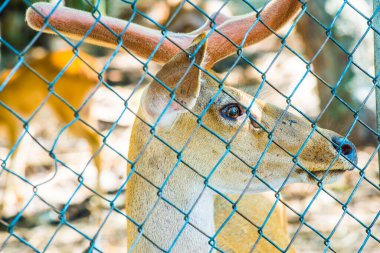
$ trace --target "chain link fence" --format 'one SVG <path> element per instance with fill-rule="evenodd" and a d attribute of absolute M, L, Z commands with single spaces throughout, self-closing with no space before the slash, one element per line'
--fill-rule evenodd
<path fill-rule="evenodd" d="M 380 195 L 377 153 L 379 149 L 375 107 L 379 85 L 374 63 L 378 53 L 375 46 L 379 36 L 377 24 L 380 8 L 377 1 L 293 1 L 298 13 L 281 29 L 270 23 L 266 9 L 286 1 L 204 1 L 200 0 L 134 1 L 55 1 L 46 9 L 37 9 L 34 1 L 5 0 L 0 5 L 1 35 L 0 134 L 0 187 L 0 252 L 143 252 L 144 247 L 156 252 L 187 252 L 198 242 L 206 241 L 209 252 L 378 252 L 380 243 Z M 192 61 L 183 75 L 194 74 L 194 68 L 218 84 L 214 93 L 199 112 L 185 106 L 185 113 L 194 123 L 175 122 L 182 127 L 193 125 L 192 132 L 177 134 L 171 130 L 161 131 L 160 121 L 165 121 L 171 105 L 181 101 L 176 91 L 184 77 L 173 87 L 164 82 L 159 69 L 176 54 L 183 54 Z M 210 125 L 209 116 L 224 95 L 234 104 L 239 103 L 230 86 L 251 95 L 246 103 L 238 107 L 248 113 L 230 137 L 216 126 L 227 124 L 221 119 Z M 138 110 L 143 91 L 150 82 L 165 88 L 170 97 L 159 116 L 152 121 L 141 116 Z M 239 137 L 248 123 L 260 130 L 265 139 L 262 152 L 252 161 L 236 149 L 236 145 L 247 147 Z M 216 35 L 233 46 L 234 54 L 209 68 L 197 60 L 204 44 L 218 52 L 212 41 Z M 224 33 L 223 26 L 231 16 L 247 15 L 253 16 L 239 45 Z M 280 181 L 262 175 L 261 168 L 268 169 L 281 158 L 268 158 L 274 149 L 282 150 L 277 154 L 288 162 L 285 169 L 277 165 L 275 170 L 287 171 Z M 335 165 L 349 162 L 354 168 L 331 185 L 328 181 L 328 173 L 334 173 Z M 288 126 L 300 136 L 295 152 L 287 150 L 293 136 L 286 135 L 283 143 L 277 132 Z M 146 205 L 137 216 L 132 206 L 138 197 L 127 193 L 139 185 L 141 196 L 147 195 Z M 252 46 L 248 34 L 260 25 L 272 35 Z M 213 180 L 219 175 L 227 185 L 246 173 L 250 175 L 239 190 L 218 185 Z M 326 142 L 338 151 L 326 166 L 319 156 Z M 38 31 L 31 30 L 25 22 L 25 12 L 30 6 L 34 13 Z M 280 109 L 265 109 L 259 117 L 254 110 L 259 100 L 274 104 Z M 211 213 L 216 217 L 208 229 L 194 215 Z M 292 175 L 304 172 L 310 184 L 292 184 Z M 130 140 L 131 131 L 140 127 L 147 129 L 146 136 Z M 184 209 L 178 195 L 192 193 L 191 203 Z M 342 136 L 339 143 L 318 127 L 330 129 Z M 204 30 L 205 34 L 195 49 L 189 49 L 192 40 Z M 236 164 L 244 167 L 236 176 L 226 168 Z M 162 170 L 164 165 L 168 166 L 162 176 L 153 177 L 156 172 L 147 172 L 144 167 L 154 170 Z M 176 192 L 172 190 L 174 180 L 186 182 Z M 194 147 L 198 135 L 210 141 Z M 310 164 L 302 164 L 304 154 L 314 156 Z M 323 174 L 317 174 L 313 164 L 322 164 Z M 167 234 L 166 228 L 173 234 L 165 242 L 158 240 Z M 358 164 L 352 154 L 356 150 L 347 139 L 356 144 Z M 149 159 L 159 149 L 161 160 Z M 177 227 L 159 227 L 179 220 Z M 267 115 L 275 119 L 272 125 L 265 121 Z M 88 12 L 73 12 L 62 5 Z M 192 188 L 194 182 L 202 186 L 197 191 Z M 139 150 L 138 154 L 128 154 L 128 149 Z M 195 241 L 183 241 L 189 238 L 193 232 Z M 136 35 L 135 41 L 128 41 L 132 33 Z M 109 19 L 105 16 L 113 16 L 121 20 Z M 319 144 L 315 136 L 323 136 Z M 239 33 L 239 23 L 233 30 Z M 252 191 L 267 192 L 252 195 Z M 207 50 L 206 57 L 214 53 Z"/>

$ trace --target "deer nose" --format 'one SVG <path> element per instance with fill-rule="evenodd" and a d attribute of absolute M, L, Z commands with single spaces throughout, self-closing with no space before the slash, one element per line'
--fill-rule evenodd
<path fill-rule="evenodd" d="M 332 140 L 334 147 L 337 151 L 341 150 L 341 153 L 348 159 L 355 164 L 357 164 L 357 153 L 356 148 L 354 144 L 348 140 L 342 137 L 333 137 Z"/>

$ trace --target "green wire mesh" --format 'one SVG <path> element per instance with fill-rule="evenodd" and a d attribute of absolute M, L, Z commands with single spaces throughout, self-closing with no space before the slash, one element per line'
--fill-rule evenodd
<path fill-rule="evenodd" d="M 138 8 L 138 1 L 123 1 L 119 3 L 130 10 L 129 23 L 142 18 L 162 32 L 162 39 L 146 61 L 140 59 L 123 46 L 121 40 L 104 62 L 102 69 L 96 69 L 80 55 L 86 35 L 78 42 L 71 41 L 46 22 L 43 26 L 52 30 L 62 42 L 72 48 L 73 56 L 53 81 L 46 80 L 44 76 L 28 64 L 26 57 L 30 51 L 43 37 L 42 32 L 33 32 L 33 36 L 21 47 L 16 47 L 4 38 L 5 34 L 0 37 L 1 46 L 16 60 L 0 84 L 0 93 L 4 90 L 19 68 L 24 66 L 46 83 L 47 96 L 28 118 L 24 118 L 0 99 L 0 105 L 15 117 L 23 127 L 16 143 L 1 159 L 0 179 L 5 176 L 17 178 L 17 182 L 28 186 L 30 194 L 15 215 L 10 217 L 0 217 L 0 251 L 8 252 L 14 244 L 21 245 L 28 252 L 49 252 L 58 234 L 63 230 L 81 237 L 86 243 L 88 252 L 105 252 L 97 242 L 109 220 L 116 215 L 134 224 L 140 235 L 156 246 L 159 251 L 170 252 L 186 227 L 191 226 L 208 237 L 210 248 L 216 252 L 225 252 L 217 243 L 217 237 L 234 214 L 238 215 L 250 222 L 257 231 L 259 236 L 256 242 L 251 242 L 253 253 L 258 242 L 264 240 L 270 243 L 280 252 L 287 252 L 294 244 L 302 229 L 307 228 L 319 239 L 322 252 L 339 252 L 334 245 L 334 235 L 345 218 L 349 217 L 358 224 L 365 235 L 360 242 L 360 247 L 351 252 L 368 252 L 365 247 L 370 242 L 380 248 L 379 220 L 380 210 L 371 211 L 376 215 L 368 221 L 352 212 L 350 207 L 355 204 L 355 196 L 364 183 L 368 184 L 375 196 L 379 196 L 380 189 L 378 184 L 365 173 L 372 162 L 376 162 L 375 156 L 379 149 L 379 133 L 361 117 L 368 101 L 379 87 L 377 73 L 362 66 L 355 56 L 364 39 L 372 34 L 379 35 L 379 31 L 373 26 L 373 19 L 378 14 L 380 7 L 376 8 L 371 16 L 366 15 L 354 1 L 340 0 L 335 3 L 340 6 L 329 23 L 323 22 L 309 10 L 309 3 L 304 2 L 301 11 L 283 35 L 273 31 L 273 36 L 280 40 L 280 46 L 266 69 L 259 68 L 241 46 L 236 45 L 236 55 L 228 60 L 228 67 L 224 67 L 225 76 L 220 80 L 219 93 L 223 92 L 225 82 L 238 65 L 243 63 L 262 77 L 254 96 L 254 100 L 259 96 L 264 87 L 268 87 L 286 102 L 285 112 L 292 109 L 308 120 L 312 126 L 310 134 L 301 147 L 298 153 L 293 155 L 287 152 L 294 162 L 293 171 L 296 166 L 302 167 L 297 158 L 313 134 L 318 131 L 317 126 L 327 109 L 337 103 L 349 111 L 352 118 L 351 124 L 346 126 L 345 138 L 349 137 L 355 127 L 359 125 L 369 133 L 376 144 L 375 150 L 369 154 L 364 166 L 356 166 L 354 172 L 360 176 L 345 201 L 340 198 L 323 183 L 325 176 L 320 179 L 315 177 L 315 184 L 318 188 L 304 210 L 300 211 L 280 195 L 287 182 L 287 178 L 277 190 L 254 173 L 262 159 L 253 167 L 248 166 L 252 169 L 252 179 L 257 179 L 266 186 L 275 199 L 273 206 L 262 224 L 254 224 L 238 210 L 237 203 L 246 191 L 240 193 L 240 198 L 236 201 L 211 186 L 208 181 L 228 153 L 245 162 L 230 150 L 230 143 L 202 124 L 202 118 L 214 101 L 210 101 L 201 115 L 194 115 L 198 123 L 197 128 L 203 128 L 226 145 L 226 150 L 209 175 L 202 175 L 181 159 L 186 145 L 180 150 L 173 148 L 155 132 L 156 125 L 148 125 L 151 129 L 150 141 L 156 139 L 169 147 L 179 159 L 162 185 L 156 185 L 134 169 L 134 161 L 130 161 L 124 152 L 109 140 L 127 113 L 131 117 L 137 113 L 130 105 L 139 87 L 145 84 L 146 78 L 155 79 L 155 71 L 151 69 L 151 60 L 166 38 L 170 25 L 186 4 L 190 6 L 200 15 L 210 22 L 211 33 L 215 31 L 214 16 L 209 15 L 198 5 L 200 1 L 185 0 L 180 2 L 165 25 L 160 24 Z M 204 183 L 204 188 L 199 197 L 200 198 L 206 189 L 211 190 L 231 205 L 231 212 L 222 225 L 217 227 L 214 235 L 210 236 L 197 228 L 188 218 L 191 211 L 187 212 L 179 208 L 162 194 L 164 187 L 181 162 L 193 170 Z M 125 190 L 132 175 L 136 175 L 147 181 L 157 193 L 157 202 L 150 210 L 145 220 L 149 219 L 159 201 L 163 201 L 178 211 L 184 218 L 184 224 L 171 246 L 166 249 L 162 248 L 144 233 L 144 223 L 139 223 L 126 213 L 123 202 Z M 64 135 L 71 126 L 78 123 L 83 124 L 97 134 L 102 141 L 96 152 L 92 154 L 85 167 L 79 172 L 62 160 L 56 150 Z M 30 137 L 50 158 L 54 166 L 54 173 L 42 182 L 34 182 L 12 168 L 10 161 L 26 135 Z M 98 81 L 78 109 L 73 106 L 55 90 L 55 85 L 76 58 L 86 64 L 98 77 Z M 91 184 L 86 177 L 90 164 L 105 149 L 132 166 L 130 173 L 124 176 L 116 190 L 104 194 Z M 46 145 L 37 138 L 30 129 L 30 125 L 51 97 L 59 100 L 72 111 L 73 118 L 69 123 L 59 129 L 51 146 Z M 118 116 L 106 131 L 101 131 L 82 117 L 82 112 L 100 89 L 106 89 L 123 107 Z M 129 95 L 122 94 L 104 77 L 119 51 L 131 55 L 141 66 L 142 72 Z M 301 76 L 290 95 L 280 91 L 267 76 L 284 50 L 291 52 L 305 67 Z M 293 103 L 295 93 L 311 74 L 331 95 L 317 117 L 310 117 Z M 292 47 L 287 42 L 301 19 L 307 19 L 324 31 L 325 38 L 313 58 L 309 60 L 301 53 L 301 49 Z M 289 245 L 283 249 L 266 234 L 264 229 L 276 206 L 281 204 L 285 206 L 288 212 L 300 222 L 293 232 Z M 101 200 L 104 212 L 100 222 L 92 222 L 97 227 L 90 232 L 75 223 L 75 215 L 71 211 L 76 205 L 74 199 L 84 191 L 89 191 L 93 197 Z M 25 213 L 31 210 L 31 203 L 36 201 L 49 210 L 47 217 L 38 217 L 49 224 L 48 238 L 42 243 L 36 244 L 20 232 L 26 218 Z M 321 231 L 308 221 L 307 216 L 322 194 L 326 196 L 342 209 L 340 218 L 334 222 L 334 227 L 327 232 Z M 326 81 L 311 67 L 321 53 L 329 44 L 334 45 L 345 57 L 341 74 L 335 82 Z M 367 29 L 353 45 L 347 46 L 344 36 L 339 37 L 337 22 L 343 11 L 348 8 L 356 12 L 367 25 Z M 58 172 L 64 170 L 78 180 L 74 190 L 66 193 L 66 201 L 59 206 L 46 200 L 41 192 L 44 186 L 55 180 L 59 180 Z M 353 67 L 367 78 L 371 88 L 358 105 L 352 105 L 339 91 L 351 73 Z M 83 0 L 71 3 L 73 7 L 84 9 L 92 13 L 95 21 L 94 26 L 88 31 L 87 36 L 97 23 L 103 24 L 117 39 L 128 29 L 127 25 L 121 34 L 117 34 L 99 20 L 105 11 L 111 11 L 104 2 Z M 256 12 L 258 18 L 253 27 L 260 21 L 260 13 L 271 1 L 264 1 L 260 9 L 250 1 L 241 0 L 246 12 Z M 18 1 L 5 0 L 0 5 L 0 14 L 6 14 L 15 1 L 25 9 L 33 4 L 30 0 Z M 273 129 L 264 129 L 268 135 L 268 143 L 264 155 L 270 145 L 278 145 L 272 135 Z M 216 15 L 231 3 L 225 0 L 216 11 Z M 38 228 L 37 222 L 26 229 Z M 377 209 L 379 204 L 367 203 Z M 120 240 L 125 240 L 125 233 Z M 60 0 L 57 5 L 64 2 Z"/>

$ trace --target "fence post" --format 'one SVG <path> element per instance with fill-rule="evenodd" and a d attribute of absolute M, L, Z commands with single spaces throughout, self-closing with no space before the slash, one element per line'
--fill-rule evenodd
<path fill-rule="evenodd" d="M 379 85 L 378 80 L 380 72 L 380 35 L 376 32 L 374 32 L 374 40 L 375 72 L 375 78 L 377 79 L 375 83 L 378 87 Z M 380 7 L 380 0 L 374 0 L 373 3 L 373 8 L 374 14 L 376 14 L 373 19 L 373 27 L 377 30 L 375 31 L 380 31 L 380 16 L 378 12 Z M 377 133 L 380 134 L 380 90 L 377 86 L 375 89 L 376 99 L 376 107 L 377 127 Z M 379 171 L 380 173 L 380 149 L 378 152 Z M 380 176 L 379 178 L 379 184 L 380 182 Z"/>

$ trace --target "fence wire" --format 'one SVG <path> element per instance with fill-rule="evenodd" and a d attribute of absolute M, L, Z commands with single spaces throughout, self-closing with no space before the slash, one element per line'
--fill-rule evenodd
<path fill-rule="evenodd" d="M 277 41 L 276 51 L 270 55 L 270 62 L 263 67 L 257 64 L 249 48 L 243 49 L 244 42 L 236 47 L 236 55 L 226 60 L 227 64 L 215 67 L 223 69 L 223 76 L 218 78 L 200 66 L 201 70 L 219 83 L 218 91 L 199 115 L 189 110 L 198 124 L 182 147 L 174 147 L 157 132 L 158 125 L 169 105 L 176 100 L 175 93 L 155 76 L 158 68 L 154 63 L 154 57 L 164 42 L 170 40 L 169 31 L 176 19 L 182 18 L 181 11 L 191 9 L 200 18 L 210 22 L 210 28 L 206 39 L 213 33 L 219 33 L 215 19 L 233 3 L 221 0 L 212 13 L 203 9 L 207 1 L 179 0 L 164 23 L 157 22 L 150 12 L 141 10 L 140 1 L 120 1 L 116 4 L 98 1 L 66 1 L 67 5 L 90 12 L 94 20 L 93 25 L 79 41 L 72 41 L 50 24 L 49 19 L 64 1 L 54 1 L 57 7 L 47 16 L 40 32 L 30 32 L 31 36 L 19 34 L 16 40 L 24 40 L 22 46 L 12 44 L 5 16 L 19 7 L 23 12 L 35 2 L 26 0 L 20 1 L 5 0 L 0 5 L 2 63 L 10 69 L 3 71 L 0 87 L 0 112 L 9 115 L 21 128 L 15 141 L 9 149 L 3 141 L 5 151 L 0 154 L 1 167 L 0 176 L 3 197 L 0 207 L 6 209 L 9 182 L 13 182 L 16 191 L 23 189 L 22 198 L 12 202 L 14 214 L 1 213 L 0 226 L 0 252 L 61 252 L 57 237 L 80 237 L 79 242 L 74 242 L 68 247 L 90 252 L 111 252 L 121 250 L 112 247 L 105 249 L 99 241 L 107 241 L 111 244 L 118 244 L 126 250 L 126 231 L 120 228 L 113 239 L 103 233 L 113 219 L 134 225 L 139 234 L 133 245 L 129 245 L 131 253 L 141 240 L 147 240 L 160 252 L 172 252 L 186 229 L 191 227 L 207 238 L 211 252 L 231 252 L 219 243 L 220 235 L 232 219 L 237 216 L 249 224 L 257 233 L 257 240 L 246 242 L 254 253 L 261 241 L 270 244 L 274 252 L 291 252 L 293 247 L 309 252 L 307 244 L 310 239 L 300 238 L 303 230 L 308 229 L 320 244 L 318 252 L 342 252 L 336 242 L 336 233 L 343 222 L 348 218 L 358 226 L 360 231 L 345 231 L 348 237 L 357 242 L 350 252 L 376 252 L 380 247 L 379 207 L 378 203 L 380 188 L 373 175 L 379 172 L 368 172 L 368 168 L 377 164 L 376 154 L 379 150 L 379 134 L 373 125 L 374 120 L 365 120 L 364 115 L 369 102 L 379 90 L 378 72 L 363 64 L 357 55 L 367 37 L 380 35 L 374 21 L 379 16 L 380 6 L 375 6 L 371 16 L 359 8 L 364 5 L 348 0 L 330 1 L 330 5 L 338 6 L 328 23 L 320 20 L 322 14 L 312 11 L 311 6 L 316 0 L 302 1 L 302 10 L 284 31 L 279 32 L 271 29 L 273 38 Z M 282 113 L 272 129 L 258 123 L 269 138 L 264 150 L 254 167 L 231 148 L 241 128 L 229 139 L 224 138 L 204 123 L 204 117 L 220 94 L 228 94 L 225 88 L 229 80 L 242 65 L 260 77 L 247 110 L 251 108 L 264 89 L 268 89 L 285 103 Z M 372 141 L 372 147 L 351 173 L 357 177 L 344 196 L 325 182 L 328 172 L 319 178 L 300 162 L 299 158 L 312 137 L 317 134 L 327 137 L 318 127 L 328 110 L 338 104 L 351 118 L 345 127 L 344 140 L 351 138 L 356 128 L 362 129 Z M 157 81 L 172 93 L 171 101 L 156 122 L 151 124 L 138 116 L 136 108 L 130 105 L 148 79 Z M 200 129 L 208 133 L 227 147 L 208 174 L 204 174 L 191 165 L 184 155 L 189 144 Z M 43 45 L 43 39 L 51 40 L 52 36 L 43 35 L 44 29 L 49 29 L 59 38 L 55 40 L 70 47 L 71 54 L 52 79 L 38 66 L 30 64 L 29 56 L 35 47 Z M 237 197 L 232 197 L 209 183 L 227 156 L 232 156 L 252 171 L 252 176 L 243 191 L 239 192 Z M 183 219 L 183 225 L 169 247 L 162 247 L 162 242 L 155 241 L 144 228 L 162 202 L 174 209 Z M 189 210 L 184 210 L 165 194 L 165 187 L 182 165 L 203 182 L 203 188 Z M 167 147 L 178 159 L 161 183 L 154 182 L 136 168 L 136 164 L 154 142 Z M 217 195 L 230 207 L 230 211 L 211 236 L 190 219 L 192 213 L 207 191 Z M 161 30 L 162 37 L 147 59 L 140 58 L 123 45 L 122 36 L 130 27 L 131 22 L 139 22 Z M 276 141 L 274 134 L 288 111 L 294 111 L 310 123 L 309 133 L 297 152 L 293 154 Z M 137 159 L 131 161 L 124 150 L 115 141 L 126 118 L 136 118 L 150 128 L 150 135 Z M 155 191 L 157 198 L 141 223 L 124 209 L 125 191 L 134 176 L 147 183 L 147 191 Z M 275 188 L 256 172 L 272 146 L 279 147 L 294 162 L 289 175 Z M 249 191 L 248 187 L 254 181 L 263 184 L 273 199 L 271 207 L 260 224 L 253 221 L 239 209 L 239 204 Z M 79 125 L 89 133 L 81 135 L 96 136 L 95 147 L 83 167 L 69 161 L 59 153 L 60 147 L 64 141 L 76 142 L 67 148 L 77 152 L 77 140 L 67 140 L 67 131 Z M 303 208 L 295 207 L 291 201 L 281 196 L 289 182 L 290 174 L 300 167 L 314 180 L 313 184 L 316 188 Z M 305 67 L 298 73 L 300 77 L 289 94 L 280 89 L 270 77 L 274 67 L 285 52 L 295 57 Z M 84 52 L 85 40 L 100 23 L 119 41 L 103 58 L 100 68 Z M 97 174 L 95 163 L 104 152 L 112 153 L 111 158 L 122 162 L 115 166 L 124 171 L 127 164 L 132 168 L 118 180 L 112 179 L 113 189 L 105 193 L 90 175 Z M 29 148 L 22 148 L 25 139 L 30 139 L 40 152 L 46 156 L 52 169 L 44 174 L 43 180 L 35 180 L 27 175 L 29 168 L 24 172 L 15 166 L 19 157 L 28 157 Z M 321 105 L 320 113 L 312 116 L 294 102 L 297 92 L 312 77 L 330 96 Z M 120 106 L 118 111 L 106 112 L 117 116 L 102 130 L 86 117 L 91 101 L 96 100 L 97 94 L 106 92 Z M 116 71 L 112 67 L 118 59 L 119 50 L 128 56 L 141 71 L 127 94 L 115 86 L 109 78 Z M 90 74 L 81 73 L 78 78 L 89 75 L 92 84 L 80 102 L 73 99 L 76 94 L 73 89 L 64 96 L 56 84 L 75 67 L 82 64 Z M 304 55 L 310 45 L 304 45 L 304 49 L 287 41 L 293 40 L 298 24 L 306 19 L 325 34 L 312 58 Z M 50 116 L 41 122 L 41 115 L 52 100 L 70 112 L 71 118 L 66 120 L 65 125 L 54 130 L 45 129 L 40 131 L 53 132 L 54 140 L 49 144 L 33 131 L 34 123 L 41 129 L 57 126 L 49 123 Z M 266 226 L 280 205 L 285 207 L 287 214 L 293 218 L 293 225 L 287 245 L 280 245 L 266 231 Z M 342 69 L 336 80 L 325 80 L 322 73 L 317 72 L 325 67 L 313 67 L 328 46 L 333 46 L 345 57 L 337 68 Z M 322 230 L 320 224 L 327 222 L 321 218 L 315 221 L 308 219 L 316 205 L 323 205 L 318 199 L 323 198 L 341 208 L 340 215 L 328 229 Z M 353 27 L 337 27 L 343 12 L 348 9 L 356 13 L 356 18 L 366 23 L 367 27 L 355 41 L 346 42 L 348 37 L 342 29 L 353 29 Z M 342 89 L 352 74 L 352 68 L 367 80 L 365 93 L 359 101 L 353 102 Z M 34 108 L 23 109 L 15 108 L 14 100 L 29 105 L 17 90 L 12 94 L 6 92 L 14 85 L 13 80 L 27 73 L 33 73 L 30 78 L 24 81 L 30 93 L 29 100 L 39 100 Z M 64 201 L 59 204 L 50 197 L 46 197 L 46 186 L 61 180 L 62 173 L 77 180 L 75 185 L 52 196 L 62 194 Z M 121 7 L 128 10 L 128 23 L 120 33 L 107 26 L 101 18 Z M 354 212 L 358 193 L 362 189 L 369 190 L 374 201 L 365 203 L 372 216 L 367 218 Z M 261 1 L 261 6 L 254 1 L 242 0 L 240 4 L 246 13 L 255 12 L 257 17 L 251 28 L 262 23 L 261 14 L 271 1 Z M 41 100 L 33 85 L 36 79 L 45 83 L 44 96 Z M 90 217 L 86 225 L 76 221 L 84 217 Z M 340 156 L 336 156 L 326 171 L 330 170 Z M 12 124 L 0 115 L 1 124 Z M 93 209 L 101 209 L 101 215 L 97 216 Z M 102 162 L 101 167 L 107 170 L 107 162 Z M 92 49 L 94 54 L 99 54 L 100 48 Z M 335 131 L 343 126 L 330 126 Z M 243 121 L 252 120 L 248 115 Z M 31 112 L 26 117 L 24 112 Z"/>

